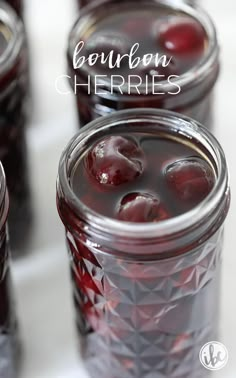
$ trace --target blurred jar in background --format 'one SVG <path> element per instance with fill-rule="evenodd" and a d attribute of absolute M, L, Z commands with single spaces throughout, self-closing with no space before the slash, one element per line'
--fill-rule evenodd
<path fill-rule="evenodd" d="M 12 246 L 14 250 L 21 247 L 26 241 L 27 237 L 26 233 L 30 231 L 31 217 L 30 192 L 29 186 L 25 129 L 26 120 L 27 96 L 29 87 L 28 74 L 28 55 L 23 24 L 11 7 L 0 1 L 0 159 L 4 167 L 10 199 L 9 228 Z"/>
<path fill-rule="evenodd" d="M 18 357 L 18 351 L 19 345 L 17 327 L 13 297 L 9 263 L 9 253 L 7 232 L 7 228 L 6 224 L 7 220 L 9 205 L 9 201 L 6 186 L 6 181 L 2 165 L 0 164 L 0 378 L 14 378 L 16 375 L 16 368 Z"/>
<path fill-rule="evenodd" d="M 19 16 L 22 16 L 23 10 L 23 0 L 6 0 L 8 4 L 10 4 L 15 10 Z"/>
<path fill-rule="evenodd" d="M 84 125 L 97 117 L 122 109 L 141 107 L 161 108 L 180 112 L 212 128 L 211 112 L 212 98 L 212 91 L 219 73 L 219 51 L 215 27 L 209 16 L 202 10 L 196 9 L 182 1 L 154 0 L 138 1 L 130 0 L 125 1 L 113 0 L 105 0 L 94 3 L 83 9 L 69 36 L 68 57 L 68 75 L 71 87 L 76 96 L 80 125 Z M 130 68 L 130 62 L 138 58 L 143 59 L 146 54 L 149 58 L 149 64 L 142 62 L 134 68 Z M 122 57 L 119 68 L 117 65 L 118 57 Z M 104 60 L 95 57 L 104 54 Z M 139 47 L 135 51 L 134 46 L 138 43 Z"/>
<path fill-rule="evenodd" d="M 76 0 L 77 3 L 79 8 L 81 8 L 87 5 L 88 4 L 92 4 L 90 3 L 94 2 L 98 0 Z M 194 4 L 198 1 L 196 0 L 182 0 L 190 4 Z M 9 0 L 9 4 L 10 2 L 14 3 L 15 2 L 14 0 L 10 1 L 12 0 Z M 170 1 L 172 0 L 168 0 Z M 16 1 L 17 3 L 17 0 Z"/>
<path fill-rule="evenodd" d="M 81 8 L 87 5 L 92 3 L 93 2 L 98 1 L 96 0 L 76 0 L 77 3 L 79 8 Z M 192 5 L 196 3 L 196 0 L 182 0 Z M 12 0 L 10 0 L 9 1 L 10 3 L 11 1 Z M 14 2 L 14 0 L 12 1 L 12 2 Z"/>

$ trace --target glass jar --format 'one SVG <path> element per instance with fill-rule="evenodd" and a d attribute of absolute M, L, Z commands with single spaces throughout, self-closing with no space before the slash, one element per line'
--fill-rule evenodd
<path fill-rule="evenodd" d="M 201 348 L 205 343 L 216 339 L 220 290 L 220 277 L 224 221 L 228 211 L 230 198 L 227 167 L 224 154 L 216 139 L 201 125 L 187 117 L 164 110 L 144 109 L 134 109 L 119 112 L 93 121 L 78 133 L 70 142 L 61 157 L 57 185 L 57 201 L 58 211 L 66 230 L 66 238 L 70 259 L 77 324 L 82 347 L 82 354 L 91 377 L 97 378 L 148 377 L 160 376 L 168 378 L 202 378 L 206 372 L 201 365 L 198 357 Z M 85 205 L 72 189 L 71 180 L 75 167 L 91 146 L 108 135 L 121 135 L 125 132 L 128 137 L 138 133 L 143 133 L 145 123 L 145 136 L 173 135 L 183 143 L 190 143 L 200 151 L 214 168 L 217 177 L 215 185 L 211 192 L 199 205 L 179 216 L 155 223 L 130 223 L 117 220 L 101 215 Z"/>
<path fill-rule="evenodd" d="M 93 1 L 97 1 L 95 0 L 76 0 L 78 4 L 78 6 L 80 9 L 85 6 L 89 4 Z M 196 3 L 196 0 L 183 0 L 192 5 Z"/>
<path fill-rule="evenodd" d="M 0 304 L 1 302 L 0 311 L 0 377 L 9 378 L 14 378 L 16 375 L 16 368 L 18 356 L 18 336 L 16 324 L 15 308 L 14 308 L 12 288 L 9 263 L 9 251 L 7 229 L 6 223 L 8 214 L 9 204 L 8 195 L 6 187 L 6 182 L 4 173 L 1 163 L 0 165 Z"/>
<path fill-rule="evenodd" d="M 0 21 L 1 25 L 0 42 L 1 53 L 0 66 L 0 159 L 4 167 L 10 199 L 9 228 L 12 246 L 13 250 L 20 247 L 27 241 L 27 233 L 30 232 L 31 216 L 30 191 L 29 184 L 27 158 L 26 135 L 27 101 L 29 84 L 28 79 L 28 55 L 24 28 L 22 22 L 8 5 L 0 1 Z"/>
<path fill-rule="evenodd" d="M 23 10 L 23 0 L 6 0 L 9 5 L 10 3 L 10 7 L 11 5 L 13 9 L 14 8 L 18 15 L 21 16 L 22 16 Z"/>
<path fill-rule="evenodd" d="M 213 88 L 217 79 L 219 71 L 219 51 L 215 28 L 210 18 L 204 11 L 181 2 L 177 2 L 162 0 L 143 0 L 138 2 L 139 6 L 137 10 L 137 1 L 129 0 L 122 2 L 118 0 L 106 0 L 93 3 L 83 9 L 69 36 L 68 55 L 68 78 L 72 89 L 76 96 L 76 102 L 81 126 L 100 116 L 108 114 L 114 111 L 129 108 L 145 107 L 160 108 L 177 111 L 193 118 L 207 126 L 212 127 L 211 112 Z M 105 52 L 106 57 L 113 47 L 114 56 L 128 54 L 135 43 L 139 43 L 139 49 L 133 56 L 142 58 L 144 54 L 154 53 L 149 49 L 148 44 L 154 43 L 153 31 L 157 32 L 160 27 L 158 19 L 163 12 L 165 21 L 170 16 L 176 19 L 188 18 L 197 23 L 206 37 L 204 55 L 197 60 L 191 68 L 187 68 L 190 62 L 181 55 L 171 56 L 161 51 L 168 59 L 172 59 L 167 68 L 170 74 L 164 74 L 159 77 L 153 76 L 151 67 L 148 76 L 144 76 L 143 71 L 140 65 L 127 71 L 128 62 L 124 60 L 125 64 L 119 68 L 108 68 L 103 64 L 102 69 L 100 62 L 89 65 L 87 61 L 82 65 L 77 61 L 84 56 L 88 59 L 89 55 L 98 51 L 98 43 L 101 51 Z M 174 75 L 170 73 L 183 70 L 181 74 Z M 85 44 L 76 49 L 80 40 Z M 159 71 L 162 72 L 162 68 L 159 62 Z M 141 83 L 137 90 L 136 84 Z M 104 47 L 99 45 L 104 41 Z M 189 38 L 187 33 L 185 38 Z"/>

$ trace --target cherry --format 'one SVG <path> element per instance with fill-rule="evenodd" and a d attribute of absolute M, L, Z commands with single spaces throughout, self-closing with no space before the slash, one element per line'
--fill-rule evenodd
<path fill-rule="evenodd" d="M 98 142 L 84 159 L 86 169 L 90 176 L 95 179 L 98 183 L 104 187 L 118 186 L 124 183 L 131 182 L 137 177 L 141 175 L 144 169 L 144 155 L 142 150 L 133 139 L 129 139 L 119 136 L 111 136 Z"/>
<path fill-rule="evenodd" d="M 176 162 L 171 164 L 166 168 L 165 177 L 169 187 L 173 193 L 177 196 L 178 199 L 194 206 L 198 204 L 202 200 L 209 194 L 213 187 L 215 180 L 213 171 L 207 163 L 203 159 L 199 158 L 190 158 L 186 159 L 182 159 Z"/>
<path fill-rule="evenodd" d="M 159 33 L 158 39 L 161 46 L 164 50 L 168 51 L 169 54 L 190 56 L 195 55 L 200 55 L 204 50 L 205 43 L 206 39 L 206 33 L 201 24 L 194 20 L 186 17 L 181 17 L 173 17 L 169 23 L 162 26 Z"/>
<path fill-rule="evenodd" d="M 162 204 L 159 198 L 149 193 L 134 192 L 128 194 L 122 199 L 118 208 L 117 215 L 118 219 L 123 221 L 134 222 L 155 222 L 163 220 L 169 218 L 168 212 Z"/>

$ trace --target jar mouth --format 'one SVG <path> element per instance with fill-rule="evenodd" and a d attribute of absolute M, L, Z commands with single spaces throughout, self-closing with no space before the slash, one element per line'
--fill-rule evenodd
<path fill-rule="evenodd" d="M 24 29 L 23 24 L 19 17 L 18 17 L 16 13 L 9 5 L 2 1 L 0 1 L 0 22 L 9 30 L 10 36 L 9 40 L 7 42 L 7 47 L 0 56 L 0 77 L 4 75 L 11 68 L 18 56 L 21 50 L 23 44 L 24 38 Z"/>
<path fill-rule="evenodd" d="M 229 189 L 228 175 L 227 165 L 224 153 L 220 145 L 213 135 L 208 132 L 208 130 L 197 122 L 187 117 L 174 112 L 158 109 L 138 109 L 119 111 L 112 115 L 101 117 L 85 126 L 69 143 L 62 155 L 59 163 L 58 190 L 64 196 L 68 205 L 79 219 L 83 221 L 99 234 L 108 235 L 134 241 L 138 239 L 147 240 L 153 238 L 158 238 L 171 237 L 175 234 L 183 232 L 186 228 L 191 229 L 198 226 L 216 210 L 225 205 L 224 199 Z M 189 211 L 175 217 L 155 223 L 135 223 L 116 220 L 99 214 L 88 207 L 76 196 L 70 184 L 70 174 L 76 160 L 86 152 L 91 143 L 95 143 L 96 139 L 113 132 L 117 128 L 123 125 L 134 128 L 133 132 L 137 132 L 138 124 L 144 122 L 146 124 L 145 128 L 152 127 L 153 130 L 161 127 L 166 131 L 167 127 L 179 137 L 183 136 L 188 138 L 193 141 L 197 141 L 200 146 L 207 151 L 213 162 L 216 168 L 217 175 L 215 184 L 212 190 L 204 200 L 198 205 Z M 212 219 L 213 224 L 217 219 Z M 219 210 L 217 213 L 219 217 Z"/>
<path fill-rule="evenodd" d="M 186 89 L 194 83 L 195 86 L 209 78 L 209 72 L 216 70 L 216 73 L 213 79 L 214 83 L 218 75 L 219 68 L 217 67 L 219 55 L 219 48 L 216 29 L 209 15 L 198 5 L 191 5 L 180 1 L 166 0 L 144 0 L 144 3 L 150 4 L 155 4 L 168 9 L 169 8 L 173 11 L 182 13 L 193 18 L 202 25 L 207 34 L 208 42 L 207 50 L 197 64 L 179 76 L 171 79 L 171 84 L 168 80 L 158 81 L 158 83 L 161 87 L 162 96 L 167 95 L 173 90 L 173 85 L 181 89 L 181 90 Z M 98 5 L 100 8 L 104 5 L 108 6 L 116 3 L 116 0 L 100 0 L 90 4 L 83 8 L 78 19 L 74 25 L 69 36 L 68 55 L 69 61 L 73 61 L 73 56 L 74 50 L 78 42 L 78 33 L 81 37 L 86 31 L 86 26 L 88 29 L 89 22 L 96 23 L 96 15 L 95 11 Z M 109 92 L 110 86 L 109 80 L 105 78 L 99 77 L 96 82 L 102 87 L 98 89 L 100 96 L 110 97 L 111 93 Z M 136 90 L 133 88 L 126 82 L 122 86 L 123 93 L 121 94 L 115 87 L 111 97 L 118 96 L 123 98 L 127 95 L 128 99 L 130 94 L 134 94 L 138 95 Z M 91 68 L 89 66 L 81 69 L 74 70 L 75 76 L 79 76 L 82 81 L 86 81 L 86 77 L 91 72 Z M 146 97 L 152 95 L 150 91 L 148 91 L 145 82 L 139 86 L 141 94 L 145 94 Z M 93 80 L 94 72 L 91 76 L 91 81 Z M 129 0 L 126 4 L 134 1 Z M 73 71 L 71 67 L 69 73 Z"/>

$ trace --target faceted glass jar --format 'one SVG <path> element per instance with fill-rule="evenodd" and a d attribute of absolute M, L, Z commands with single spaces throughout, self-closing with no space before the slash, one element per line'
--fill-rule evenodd
<path fill-rule="evenodd" d="M 24 28 L 22 22 L 16 15 L 14 11 L 4 2 L 0 2 L 0 21 L 1 25 L 0 44 L 1 49 L 0 58 L 0 159 L 4 167 L 10 199 L 9 228 L 11 239 L 11 243 L 14 249 L 19 247 L 27 240 L 26 235 L 30 228 L 31 210 L 27 160 L 26 133 L 26 124 L 28 92 L 28 56 Z"/>
<path fill-rule="evenodd" d="M 182 378 L 202 378 L 208 375 L 200 363 L 199 358 L 200 349 L 205 343 L 217 339 L 217 331 L 220 290 L 220 277 L 223 235 L 223 224 L 228 211 L 230 198 L 227 167 L 224 154 L 216 139 L 204 128 L 194 121 L 184 116 L 162 110 L 146 109 L 135 109 L 115 113 L 92 122 L 79 132 L 68 145 L 61 157 L 57 185 L 57 203 L 59 214 L 65 227 L 67 245 L 70 259 L 74 298 L 79 338 L 82 344 L 82 354 L 91 377 L 96 378 L 147 378 L 151 377 Z M 85 205 L 72 188 L 71 180 L 75 167 L 87 152 L 97 141 L 111 135 L 121 135 L 125 132 L 132 136 L 143 132 L 145 123 L 145 136 L 173 135 L 184 143 L 190 143 L 197 148 L 214 168 L 216 175 L 216 182 L 210 194 L 197 206 L 183 214 L 157 223 L 130 223 L 109 218 L 98 213 Z"/>
<path fill-rule="evenodd" d="M 17 332 L 15 310 L 13 298 L 9 261 L 9 250 L 7 230 L 7 224 L 6 226 L 9 204 L 8 195 L 6 187 L 6 182 L 4 173 L 1 163 L 0 166 L 0 305 L 0 377 L 5 378 L 14 378 L 16 375 L 16 368 L 18 356 L 18 336 Z"/>
<path fill-rule="evenodd" d="M 69 36 L 68 53 L 68 78 L 72 89 L 75 94 L 80 126 L 84 125 L 99 116 L 105 115 L 117 110 L 141 107 L 161 108 L 182 113 L 194 119 L 207 126 L 212 127 L 212 95 L 219 71 L 219 51 L 215 27 L 212 21 L 206 13 L 198 7 L 194 8 L 184 2 L 176 2 L 164 0 L 141 0 L 137 10 L 137 1 L 129 0 L 122 2 L 118 0 L 106 0 L 93 3 L 83 9 Z M 107 55 L 113 47 L 114 53 L 127 53 L 134 43 L 139 43 L 139 50 L 135 53 L 134 57 L 154 52 L 149 50 L 148 44 L 153 38 L 153 31 L 161 27 L 158 20 L 160 14 L 164 14 L 163 19 L 168 20 L 169 15 L 181 19 L 191 18 L 200 27 L 206 37 L 204 54 L 188 69 L 170 80 L 170 76 L 165 75 L 161 82 L 156 82 L 157 86 L 153 86 L 151 77 L 148 78 L 148 85 L 143 77 L 138 89 L 130 85 L 126 70 L 128 63 L 123 59 L 124 64 L 120 69 L 106 68 L 103 63 L 102 71 L 98 61 L 94 64 L 75 64 L 83 56 L 88 57 L 90 53 L 96 53 L 98 48 Z M 130 82 L 139 82 L 140 78 L 135 79 L 132 75 L 142 76 L 136 67 L 129 71 Z M 76 48 L 81 40 L 85 45 L 80 49 Z M 107 41 L 110 47 L 102 46 L 102 41 Z M 186 59 L 182 59 L 181 67 L 188 63 Z M 169 71 L 173 70 L 173 62 L 169 66 Z M 171 54 L 164 54 L 170 58 Z M 186 39 L 190 38 L 187 32 Z M 143 14 L 147 14 L 144 20 Z M 176 67 L 181 63 L 177 62 Z M 122 84 L 121 89 L 118 84 Z"/>

